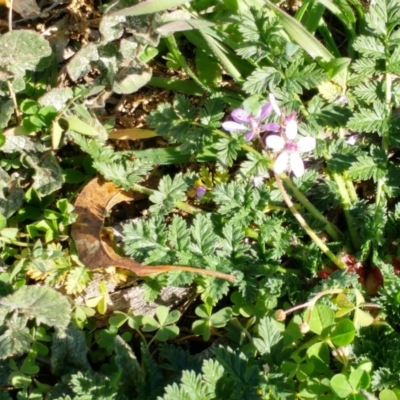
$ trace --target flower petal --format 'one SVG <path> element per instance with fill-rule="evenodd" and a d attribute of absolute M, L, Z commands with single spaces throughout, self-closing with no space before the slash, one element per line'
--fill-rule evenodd
<path fill-rule="evenodd" d="M 304 173 L 304 164 L 302 159 L 299 153 L 293 151 L 290 155 L 290 168 L 296 177 L 301 177 Z"/>
<path fill-rule="evenodd" d="M 200 200 L 201 200 L 204 195 L 206 194 L 207 190 L 204 186 L 198 186 L 196 189 L 196 195 L 199 201 Z"/>
<path fill-rule="evenodd" d="M 316 145 L 316 139 L 312 137 L 303 137 L 298 141 L 297 146 L 299 151 L 302 152 L 308 152 L 314 149 Z"/>
<path fill-rule="evenodd" d="M 289 154 L 287 151 L 283 151 L 277 158 L 275 161 L 274 165 L 274 169 L 273 167 L 275 173 L 280 174 L 286 170 L 288 166 L 289 158 Z"/>
<path fill-rule="evenodd" d="M 283 138 L 281 136 L 275 135 L 271 135 L 266 138 L 266 146 L 278 152 L 282 150 L 285 146 L 285 142 Z"/>
<path fill-rule="evenodd" d="M 240 123 L 249 123 L 251 118 L 251 114 L 247 113 L 244 109 L 236 108 L 238 109 L 234 109 L 231 113 L 231 116 L 234 121 Z"/>
<path fill-rule="evenodd" d="M 231 132 L 232 131 L 245 131 L 249 130 L 249 128 L 241 124 L 237 123 L 233 121 L 227 121 L 222 123 L 222 128 L 227 131 Z"/>
<path fill-rule="evenodd" d="M 268 104 L 263 105 L 260 109 L 257 114 L 257 118 L 260 123 L 262 121 L 270 115 L 273 109 L 271 104 L 268 103 Z"/>
<path fill-rule="evenodd" d="M 352 146 L 355 145 L 360 135 L 356 134 L 355 134 L 351 136 L 346 139 L 345 141 L 347 144 Z"/>
<path fill-rule="evenodd" d="M 267 132 L 265 131 L 274 132 L 279 132 L 280 128 L 280 124 L 276 123 L 268 123 L 260 126 L 260 132 Z"/>
<path fill-rule="evenodd" d="M 286 135 L 287 140 L 293 140 L 296 138 L 297 134 L 297 123 L 296 119 L 291 119 L 286 122 L 285 136 Z"/>
<path fill-rule="evenodd" d="M 270 92 L 269 97 L 270 104 L 272 108 L 279 117 L 281 114 L 281 112 L 276 102 L 276 100 L 273 94 L 271 93 Z"/>
<path fill-rule="evenodd" d="M 250 132 L 245 135 L 245 141 L 250 141 L 254 139 L 256 132 L 255 130 L 251 130 Z"/>

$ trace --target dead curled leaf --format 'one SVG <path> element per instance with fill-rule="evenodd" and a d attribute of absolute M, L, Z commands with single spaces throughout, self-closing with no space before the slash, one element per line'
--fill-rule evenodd
<path fill-rule="evenodd" d="M 110 182 L 105 181 L 101 178 L 95 178 L 86 185 L 76 200 L 75 205 L 75 211 L 78 215 L 76 222 L 72 226 L 71 235 L 75 242 L 80 260 L 89 268 L 93 269 L 98 268 L 106 268 L 113 266 L 129 270 L 133 272 L 138 276 L 146 276 L 173 271 L 182 271 L 212 276 L 234 282 L 235 278 L 230 275 L 214 271 L 185 266 L 160 265 L 156 266 L 145 266 L 127 257 L 120 257 L 113 249 L 108 236 L 104 234 L 103 226 L 105 213 L 115 205 L 123 201 L 133 201 L 144 197 L 144 195 L 134 192 L 127 192 L 116 186 Z"/>

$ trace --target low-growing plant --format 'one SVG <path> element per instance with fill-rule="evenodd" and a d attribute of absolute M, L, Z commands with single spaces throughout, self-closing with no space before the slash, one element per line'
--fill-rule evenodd
<path fill-rule="evenodd" d="M 164 2 L 126 0 L 110 4 L 101 19 L 99 41 L 83 44 L 66 66 L 72 87 L 55 87 L 47 68 L 57 66 L 49 44 L 39 33 L 16 30 L 0 36 L 1 107 L 0 126 L 6 132 L 0 136 L 0 248 L 3 261 L 0 278 L 0 383 L 21 399 L 272 399 L 400 399 L 399 314 L 399 206 L 400 186 L 398 113 L 400 4 L 395 0 L 377 0 L 366 6 L 356 1 L 303 1 L 290 15 L 272 1 L 174 1 Z M 145 216 L 124 223 L 121 246 L 124 254 L 145 265 L 190 266 L 230 274 L 232 281 L 177 270 L 144 278 L 142 285 L 145 300 L 155 301 L 165 286 L 193 286 L 198 296 L 188 310 L 171 310 L 160 304 L 152 316 L 119 311 L 108 319 L 108 328 L 96 328 L 93 315 L 106 313 L 109 299 L 105 276 L 98 285 L 98 294 L 75 304 L 73 298 L 84 291 L 93 274 L 78 260 L 77 250 L 69 246 L 68 226 L 77 219 L 71 201 L 80 188 L 96 172 L 123 189 L 148 195 L 149 206 Z M 114 122 L 102 123 L 99 111 L 110 96 L 133 93 L 147 84 L 178 91 L 172 102 L 161 102 L 146 118 L 151 137 L 161 137 L 162 148 L 117 151 L 105 141 Z M 186 80 L 153 76 L 149 61 L 156 56 L 170 68 L 183 71 Z M 85 166 L 77 166 L 61 151 L 72 144 L 86 154 Z M 84 84 L 75 84 L 93 70 L 97 72 Z M 12 398 L 5 390 L 0 399 Z M 335 25 L 345 29 L 345 37 Z"/>

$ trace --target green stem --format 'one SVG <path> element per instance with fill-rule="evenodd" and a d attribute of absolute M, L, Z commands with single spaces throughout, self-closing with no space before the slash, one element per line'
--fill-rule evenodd
<path fill-rule="evenodd" d="M 293 193 L 294 197 L 310 212 L 312 216 L 325 224 L 324 230 L 330 235 L 332 239 L 336 241 L 340 241 L 340 239 L 343 235 L 341 231 L 333 224 L 327 220 L 317 208 L 306 198 L 294 184 L 290 178 L 284 173 L 280 175 L 282 180 L 290 189 Z"/>
<path fill-rule="evenodd" d="M 23 247 L 33 247 L 33 244 L 22 242 L 15 240 L 4 237 L 0 237 L 0 240 L 1 242 L 13 245 Z"/>
<path fill-rule="evenodd" d="M 358 197 L 354 186 L 353 183 L 349 177 L 347 171 L 343 172 L 343 179 L 345 183 L 345 185 L 347 189 L 348 195 L 350 198 L 351 202 L 355 202 L 358 201 Z M 344 140 L 345 139 L 346 131 L 344 128 L 340 128 L 339 131 L 339 138 Z M 326 153 L 324 157 L 326 160 L 332 157 L 330 156 Z"/>
<path fill-rule="evenodd" d="M 360 244 L 358 234 L 355 228 L 354 220 L 350 212 L 351 202 L 349 194 L 344 180 L 342 176 L 334 172 L 335 173 L 331 173 L 334 180 L 338 186 L 341 198 L 341 202 L 346 220 L 350 234 L 351 241 L 354 249 L 357 250 L 360 248 Z"/>
<path fill-rule="evenodd" d="M 391 108 L 391 101 L 392 95 L 391 91 L 392 83 L 392 78 L 390 73 L 386 71 L 385 80 L 385 98 L 386 106 L 388 114 L 390 114 Z M 384 200 L 384 194 L 383 187 L 385 182 L 385 178 L 380 178 L 377 183 L 376 197 L 375 202 L 376 206 L 379 206 Z M 382 133 L 382 148 L 387 156 L 389 147 L 389 142 L 388 133 L 387 131 Z M 388 67 L 386 65 L 386 70 Z M 387 165 L 387 161 L 385 164 Z"/>
<path fill-rule="evenodd" d="M 351 202 L 354 203 L 358 201 L 358 197 L 353 183 L 349 177 L 347 172 L 344 172 L 343 174 L 343 178 L 349 195 Z"/>
<path fill-rule="evenodd" d="M 313 241 L 328 258 L 340 269 L 347 269 L 346 265 L 337 257 L 335 256 L 325 244 L 317 235 L 307 223 L 295 207 L 284 188 L 282 181 L 279 175 L 275 173 L 275 178 L 282 196 L 288 207 L 294 216 L 302 227 L 310 237 Z"/>

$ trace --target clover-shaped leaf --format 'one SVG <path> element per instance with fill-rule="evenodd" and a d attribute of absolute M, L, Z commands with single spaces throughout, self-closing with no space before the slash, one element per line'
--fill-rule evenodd
<path fill-rule="evenodd" d="M 201 318 L 201 319 L 194 322 L 192 326 L 192 329 L 195 334 L 202 335 L 204 341 L 208 341 L 211 336 L 211 327 L 220 328 L 225 326 L 227 322 L 231 319 L 232 315 L 232 310 L 230 307 L 226 307 L 212 314 L 212 306 L 209 304 L 202 304 L 195 309 L 195 314 Z"/>
<path fill-rule="evenodd" d="M 155 336 L 155 338 L 161 341 L 166 341 L 169 339 L 176 337 L 179 333 L 179 329 L 174 323 L 178 321 L 181 315 L 178 310 L 174 310 L 171 312 L 169 312 L 168 308 L 164 306 L 157 307 L 155 312 L 156 314 L 157 320 L 151 316 L 144 316 L 142 322 L 144 326 L 143 326 L 142 330 L 145 332 L 152 332 L 158 330 Z"/>

